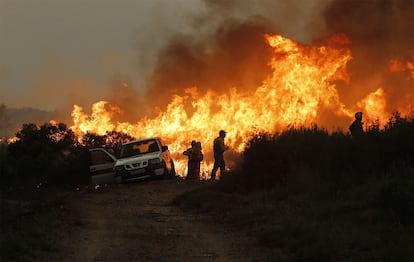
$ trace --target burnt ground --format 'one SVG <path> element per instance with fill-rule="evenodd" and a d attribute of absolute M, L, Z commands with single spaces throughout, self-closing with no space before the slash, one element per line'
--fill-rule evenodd
<path fill-rule="evenodd" d="M 53 251 L 37 255 L 35 261 L 183 261 L 264 261 L 263 253 L 256 247 L 255 241 L 244 234 L 216 221 L 211 217 L 200 213 L 191 213 L 182 210 L 170 203 L 175 197 L 189 190 L 208 185 L 210 181 L 187 181 L 175 180 L 160 180 L 142 181 L 135 183 L 105 186 L 95 190 L 81 190 L 67 194 L 60 208 L 63 213 L 62 225 L 57 231 L 54 242 L 56 245 Z"/>

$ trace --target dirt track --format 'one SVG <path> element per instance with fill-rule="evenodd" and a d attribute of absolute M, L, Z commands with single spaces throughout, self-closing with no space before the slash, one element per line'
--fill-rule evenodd
<path fill-rule="evenodd" d="M 170 203 L 174 197 L 188 190 L 205 185 L 211 182 L 203 181 L 156 180 L 120 185 L 112 185 L 93 192 L 78 192 L 68 197 L 65 206 L 67 229 L 63 231 L 58 244 L 58 252 L 45 259 L 49 261 L 191 261 L 259 261 L 255 254 L 252 241 L 241 233 L 230 230 L 225 226 L 200 215 L 184 212 Z"/>

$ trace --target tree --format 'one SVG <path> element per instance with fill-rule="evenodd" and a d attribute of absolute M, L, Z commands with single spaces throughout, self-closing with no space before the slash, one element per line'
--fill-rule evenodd
<path fill-rule="evenodd" d="M 13 168 L 9 177 L 14 181 L 7 181 L 10 183 L 28 184 L 51 183 L 61 183 L 64 178 L 65 170 L 65 161 L 71 150 L 74 144 L 74 134 L 72 130 L 68 129 L 66 125 L 62 123 L 46 123 L 41 126 L 31 123 L 25 123 L 22 127 L 16 134 L 17 141 L 13 142 L 8 147 L 8 151 L 10 160 L 10 164 Z"/>
<path fill-rule="evenodd" d="M 121 132 L 115 131 L 107 131 L 105 135 L 98 135 L 94 133 L 90 133 L 88 132 L 82 136 L 82 138 L 80 142 L 81 145 L 86 147 L 87 148 L 94 148 L 98 147 L 109 148 L 113 149 L 115 153 L 115 155 L 118 155 L 120 151 L 121 147 L 123 143 L 131 141 L 135 139 L 135 138 L 127 134 Z"/>

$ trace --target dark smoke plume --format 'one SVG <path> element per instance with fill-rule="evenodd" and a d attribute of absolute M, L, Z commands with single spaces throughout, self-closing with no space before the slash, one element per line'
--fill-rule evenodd
<path fill-rule="evenodd" d="M 409 61 L 414 61 L 414 35 L 412 31 L 414 27 L 414 1 L 410 0 L 334 0 L 324 12 L 328 33 L 344 33 L 349 36 L 352 42 L 351 49 L 354 59 L 350 62 L 348 67 L 353 84 L 350 86 L 342 86 L 339 90 L 341 95 L 345 102 L 353 103 L 364 95 L 368 90 L 373 91 L 380 87 L 384 89 L 390 99 L 389 104 L 390 110 L 396 104 L 399 97 L 404 97 L 413 93 L 413 81 L 408 79 L 406 74 L 391 74 L 386 69 L 391 58 L 403 58 Z"/>
<path fill-rule="evenodd" d="M 152 25 L 146 30 L 140 31 L 134 41 L 134 45 L 137 49 L 137 71 L 141 72 L 139 83 L 132 83 L 132 78 L 125 74 L 118 74 L 114 76 L 106 92 L 95 92 L 95 102 L 104 99 L 112 105 L 117 105 L 123 112 L 115 116 L 117 121 L 137 122 L 143 116 L 153 117 L 159 110 L 163 111 L 170 102 L 175 94 L 183 95 L 186 88 L 197 87 L 201 95 L 208 90 L 212 90 L 218 93 L 227 93 L 229 89 L 235 87 L 239 91 L 254 91 L 272 71 L 268 65 L 272 50 L 265 41 L 264 34 L 277 33 L 290 37 L 297 41 L 310 41 L 314 35 L 318 36 L 323 28 L 320 12 L 326 5 L 326 0 L 302 0 L 288 1 L 258 0 L 254 1 L 234 0 L 223 1 L 213 0 L 203 0 L 200 4 L 196 4 L 201 12 L 192 14 L 184 13 L 188 21 L 189 30 L 183 30 L 179 28 L 168 27 L 168 32 L 162 25 L 166 22 L 154 20 Z M 88 103 L 84 108 L 88 111 L 90 101 L 75 102 L 77 104 Z M 159 9 L 160 16 L 167 10 Z M 176 25 L 175 21 L 171 21 L 171 25 Z M 314 30 L 309 30 L 310 26 L 314 26 Z M 180 13 L 179 9 L 172 11 Z M 86 97 L 91 97 L 87 91 Z M 152 40 L 157 37 L 156 43 Z"/>
<path fill-rule="evenodd" d="M 214 37 L 214 41 L 208 47 L 195 45 L 190 37 L 176 37 L 167 48 L 160 53 L 158 63 L 154 70 L 148 90 L 149 100 L 158 103 L 163 99 L 159 94 L 168 94 L 181 93 L 183 89 L 190 87 L 197 86 L 201 91 L 214 90 L 220 92 L 235 87 L 244 90 L 250 90 L 259 86 L 261 83 L 270 72 L 268 65 L 271 50 L 264 40 L 263 33 L 270 31 L 264 25 L 247 24 L 234 24 L 226 25 L 218 29 Z"/>
<path fill-rule="evenodd" d="M 190 34 L 176 34 L 159 54 L 148 84 L 148 100 L 153 105 L 162 105 L 169 102 L 173 94 L 182 94 L 185 88 L 196 86 L 202 92 L 213 90 L 217 92 L 227 92 L 231 87 L 235 87 L 239 90 L 250 91 L 255 90 L 271 72 L 268 65 L 272 50 L 265 41 L 264 34 L 271 33 L 277 33 L 305 40 L 313 34 L 308 28 L 310 24 L 317 25 L 319 20 L 311 18 L 317 13 L 321 13 L 318 8 L 323 7 L 322 1 L 299 0 L 295 1 L 276 1 L 270 0 L 248 1 L 232 0 L 228 1 L 204 0 L 208 12 L 193 18 L 194 31 Z M 314 31 L 319 34 L 321 27 Z"/>

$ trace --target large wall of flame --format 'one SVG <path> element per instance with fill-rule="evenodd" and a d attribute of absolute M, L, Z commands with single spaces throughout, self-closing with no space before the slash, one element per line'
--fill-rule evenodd
<path fill-rule="evenodd" d="M 112 88 L 115 92 L 104 100 L 118 104 L 122 107 L 124 118 L 129 118 L 130 123 L 144 116 L 154 116 L 159 112 L 153 108 L 159 108 L 162 112 L 172 100 L 173 95 L 183 95 L 187 88 L 196 86 L 202 95 L 209 90 L 226 93 L 231 87 L 237 87 L 239 91 L 246 91 L 253 92 L 272 71 L 268 65 L 272 50 L 264 40 L 264 33 L 278 33 L 305 41 L 310 41 L 315 35 L 319 35 L 323 26 L 322 17 L 318 16 L 329 1 L 311 1 L 303 0 L 291 2 L 266 0 L 254 1 L 225 1 L 203 0 L 204 7 L 203 11 L 189 18 L 189 23 L 193 25 L 193 30 L 184 34 L 177 28 L 177 33 L 171 35 L 157 54 L 147 78 L 145 92 L 128 96 L 120 93 L 127 91 L 128 95 L 132 91 L 123 87 Z M 132 103 L 121 103 L 120 96 L 134 97 L 139 107 L 129 107 Z M 308 30 L 311 25 L 316 26 L 315 30 Z M 141 51 L 142 45 L 137 45 L 137 50 Z"/>
<path fill-rule="evenodd" d="M 379 108 L 387 113 L 397 110 L 407 110 L 413 104 L 414 74 L 413 64 L 414 48 L 413 22 L 414 2 L 410 0 L 303 0 L 289 1 L 257 0 L 253 1 L 235 0 L 224 1 L 214 0 L 203 0 L 190 3 L 199 6 L 199 12 L 193 13 L 178 7 L 166 11 L 161 6 L 150 14 L 159 20 L 145 26 L 146 30 L 135 35 L 132 41 L 137 54 L 128 58 L 117 58 L 115 54 L 102 54 L 98 61 L 110 68 L 120 68 L 120 64 L 134 60 L 137 74 L 145 71 L 138 83 L 135 76 L 128 73 L 114 71 L 103 77 L 107 83 L 99 86 L 76 68 L 67 58 L 54 54 L 46 61 L 31 92 L 22 95 L 22 103 L 37 100 L 45 105 L 52 99 L 59 102 L 61 107 L 56 110 L 58 120 L 71 123 L 70 112 L 75 104 L 82 105 L 88 112 L 91 105 L 100 100 L 105 100 L 119 107 L 120 112 L 113 120 L 134 123 L 144 116 L 153 117 L 164 110 L 175 94 L 183 95 L 187 88 L 196 86 L 202 95 L 209 89 L 226 94 L 230 87 L 236 87 L 240 91 L 253 92 L 271 71 L 267 59 L 271 50 L 263 39 L 263 33 L 279 33 L 301 43 L 311 44 L 334 33 L 345 33 L 353 43 L 349 45 L 353 58 L 347 65 L 350 80 L 335 82 L 340 101 L 352 111 L 362 110 L 366 104 L 384 102 L 384 106 Z M 346 129 L 351 118 L 339 119 L 328 110 L 319 114 L 317 120 L 324 125 L 334 122 Z M 177 20 L 187 21 L 188 26 L 183 30 L 176 21 L 169 20 L 166 27 L 164 19 L 167 12 L 176 14 Z"/>

